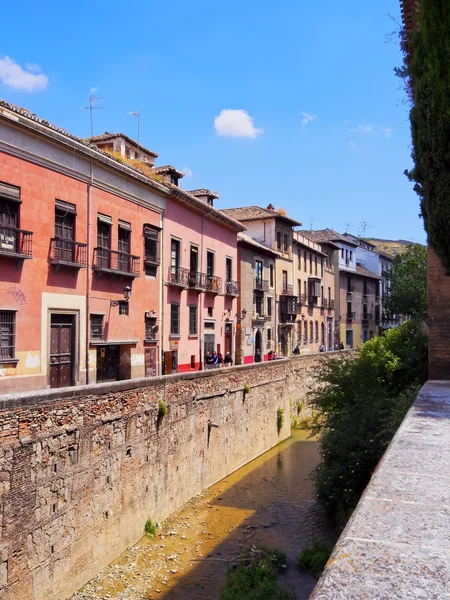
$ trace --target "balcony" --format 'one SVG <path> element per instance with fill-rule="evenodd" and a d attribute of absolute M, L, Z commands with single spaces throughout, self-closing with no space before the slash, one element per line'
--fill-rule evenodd
<path fill-rule="evenodd" d="M 256 279 L 255 278 L 254 287 L 254 291 L 265 292 L 267 292 L 269 288 L 269 284 L 268 280 Z"/>
<path fill-rule="evenodd" d="M 87 262 L 87 244 L 78 242 L 72 240 L 55 237 L 51 239 L 50 254 L 50 262 L 54 267 L 56 274 L 63 267 L 67 267 L 71 268 L 75 271 L 82 268 L 86 268 Z"/>
<path fill-rule="evenodd" d="M 159 242 L 152 240 L 153 244 L 149 244 L 148 241 L 144 250 L 144 264 L 151 266 L 156 266 L 160 265 L 160 246 Z"/>
<path fill-rule="evenodd" d="M 313 295 L 309 295 L 308 298 L 308 304 L 311 306 L 317 306 L 319 302 L 318 299 L 318 297 Z"/>
<path fill-rule="evenodd" d="M 347 322 L 352 322 L 354 321 L 356 316 L 356 312 L 348 312 L 346 318 Z"/>
<path fill-rule="evenodd" d="M 207 293 L 218 294 L 222 292 L 222 278 L 216 276 L 208 275 L 204 275 L 204 288 Z"/>
<path fill-rule="evenodd" d="M 168 272 L 168 276 L 167 281 L 168 285 L 176 287 L 184 288 L 188 287 L 190 270 L 180 267 L 176 267 L 170 266 Z"/>
<path fill-rule="evenodd" d="M 297 296 L 291 296 L 285 295 L 285 297 L 280 299 L 280 323 L 289 323 L 294 324 L 298 313 L 298 305 Z"/>
<path fill-rule="evenodd" d="M 282 286 L 281 295 L 293 297 L 293 287 L 292 285 L 284 284 Z"/>
<path fill-rule="evenodd" d="M 94 249 L 94 259 L 93 268 L 99 277 L 104 273 L 110 274 L 113 277 L 123 278 L 121 277 L 134 278 L 139 277 L 140 273 L 140 258 L 125 252 L 116 251 L 99 247 Z"/>
<path fill-rule="evenodd" d="M 259 313 L 255 312 L 252 320 L 255 321 L 259 322 L 263 322 L 272 318 L 268 316 L 268 315 L 261 312 L 262 313 Z"/>
<path fill-rule="evenodd" d="M 225 291 L 226 295 L 235 296 L 235 297 L 239 296 L 239 283 L 235 281 L 225 281 Z"/>
<path fill-rule="evenodd" d="M 305 299 L 307 298 L 306 294 L 300 294 L 299 299 L 299 304 L 307 305 L 306 304 L 307 300 Z"/>
<path fill-rule="evenodd" d="M 362 298 L 362 300 L 364 304 L 368 304 L 369 300 L 369 294 L 366 292 L 364 292 Z"/>
<path fill-rule="evenodd" d="M 362 318 L 362 323 L 364 324 L 368 324 L 371 320 L 372 316 L 371 313 L 363 313 Z"/>
<path fill-rule="evenodd" d="M 16 259 L 18 268 L 22 260 L 32 258 L 32 232 L 8 226 L 2 225 L 0 227 L 0 256 L 4 256 Z"/>
<path fill-rule="evenodd" d="M 347 295 L 347 297 L 351 296 L 353 294 L 355 290 L 354 286 L 348 286 L 346 291 Z"/>
<path fill-rule="evenodd" d="M 188 285 L 190 289 L 201 291 L 201 290 L 205 289 L 205 274 L 195 271 L 189 271 L 188 276 Z"/>

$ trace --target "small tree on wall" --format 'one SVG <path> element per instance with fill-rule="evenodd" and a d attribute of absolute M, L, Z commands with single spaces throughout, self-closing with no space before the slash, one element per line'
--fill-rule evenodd
<path fill-rule="evenodd" d="M 404 67 L 397 70 L 397 74 L 406 80 L 412 102 L 410 116 L 413 145 L 412 155 L 414 166 L 412 170 L 405 173 L 415 183 L 414 188 L 421 201 L 421 211 L 428 236 L 428 243 L 438 256 L 444 268 L 450 274 L 450 67 L 450 0 L 421 0 L 419 4 L 419 28 L 408 34 L 402 31 L 402 46 L 406 57 Z"/>

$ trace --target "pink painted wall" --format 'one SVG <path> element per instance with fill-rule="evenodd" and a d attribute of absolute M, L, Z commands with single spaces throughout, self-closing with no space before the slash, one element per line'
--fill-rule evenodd
<path fill-rule="evenodd" d="M 207 319 L 215 322 L 216 346 L 218 343 L 223 354 L 225 347 L 225 317 L 229 310 L 232 328 L 232 349 L 234 361 L 234 345 L 237 303 L 237 298 L 225 295 L 226 267 L 226 257 L 230 257 L 233 262 L 232 280 L 237 281 L 237 233 L 229 230 L 188 208 L 181 203 L 167 198 L 163 229 L 164 251 L 164 258 L 162 275 L 165 282 L 164 289 L 164 317 L 162 351 L 171 350 L 170 337 L 170 303 L 175 302 L 180 303 L 180 338 L 178 342 L 178 372 L 191 371 L 191 355 L 195 356 L 195 369 L 199 368 L 200 348 L 203 356 L 203 320 Z M 179 239 L 181 246 L 180 266 L 189 270 L 190 264 L 190 244 L 198 245 L 199 251 L 199 271 L 206 274 L 206 260 L 207 250 L 215 251 L 215 275 L 222 278 L 222 293 L 217 295 L 186 289 L 182 289 L 167 285 L 171 254 L 170 250 L 172 237 Z M 189 304 L 198 304 L 199 336 L 189 336 Z M 208 317 L 208 307 L 212 308 L 212 317 Z"/>

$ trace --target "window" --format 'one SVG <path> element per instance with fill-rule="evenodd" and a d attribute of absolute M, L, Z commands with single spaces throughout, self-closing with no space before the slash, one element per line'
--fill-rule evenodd
<path fill-rule="evenodd" d="M 308 341 L 308 323 L 306 320 L 304 323 L 304 344 L 307 345 Z"/>
<path fill-rule="evenodd" d="M 91 323 L 91 340 L 103 340 L 103 322 L 104 318 L 103 315 L 91 315 L 90 319 Z"/>
<path fill-rule="evenodd" d="M 128 316 L 129 314 L 129 302 L 127 301 L 119 301 L 119 315 L 124 316 Z"/>
<path fill-rule="evenodd" d="M 263 296 L 259 294 L 256 294 L 255 297 L 255 311 L 257 315 L 262 316 L 263 314 Z"/>
<path fill-rule="evenodd" d="M 176 175 L 172 174 L 170 176 L 170 183 L 176 186 L 178 186 L 178 177 Z"/>
<path fill-rule="evenodd" d="M 226 259 L 226 281 L 228 282 L 232 281 L 232 259 L 228 257 Z"/>
<path fill-rule="evenodd" d="M 318 273 L 318 265 L 317 256 L 314 257 L 315 261 L 315 275 L 319 274 Z"/>
<path fill-rule="evenodd" d="M 15 337 L 16 315 L 15 311 L 0 311 L 0 359 L 14 359 L 15 355 Z"/>
<path fill-rule="evenodd" d="M 353 290 L 352 286 L 352 282 L 351 277 L 347 277 L 347 292 L 350 292 L 350 294 Z"/>
<path fill-rule="evenodd" d="M 288 252 L 288 237 L 285 233 L 284 238 L 284 242 L 283 246 L 284 252 Z"/>
<path fill-rule="evenodd" d="M 297 293 L 299 300 L 301 296 L 301 281 L 299 278 L 297 283 L 298 285 Z"/>
<path fill-rule="evenodd" d="M 341 258 L 344 259 L 344 248 L 342 248 L 341 251 Z"/>
<path fill-rule="evenodd" d="M 315 342 L 316 344 L 319 340 L 319 328 L 318 321 L 315 321 Z"/>
<path fill-rule="evenodd" d="M 130 259 L 130 249 L 131 227 L 129 223 L 123 221 L 119 221 L 118 230 L 118 267 L 120 271 L 127 272 L 129 271 L 131 266 Z"/>
<path fill-rule="evenodd" d="M 170 333 L 173 335 L 179 335 L 180 331 L 180 305 L 177 303 L 171 303 L 170 325 L 171 325 Z"/>
<path fill-rule="evenodd" d="M 145 270 L 147 275 L 147 264 L 152 265 L 156 265 L 160 263 L 159 250 L 159 234 L 158 230 L 154 228 L 149 225 L 144 225 L 144 257 L 146 268 Z"/>
<path fill-rule="evenodd" d="M 267 316 L 270 317 L 272 316 L 272 297 L 268 297 L 267 300 Z"/>
<path fill-rule="evenodd" d="M 263 265 L 262 261 L 258 260 L 255 260 L 255 282 L 258 289 L 262 289 L 263 271 Z"/>
<path fill-rule="evenodd" d="M 298 265 L 298 270 L 302 269 L 301 268 L 301 251 L 299 247 L 297 251 Z"/>
<path fill-rule="evenodd" d="M 308 252 L 304 251 L 304 272 L 307 272 L 307 253 Z"/>
<path fill-rule="evenodd" d="M 351 318 L 352 314 L 352 304 L 351 302 L 347 302 L 347 317 L 350 318 Z"/>
<path fill-rule="evenodd" d="M 213 198 L 211 197 L 207 197 L 207 204 L 212 207 L 213 207 L 214 203 Z"/>
<path fill-rule="evenodd" d="M 352 251 L 349 252 L 350 260 L 351 262 L 352 260 Z"/>
<path fill-rule="evenodd" d="M 322 257 L 321 260 L 321 276 L 323 279 L 323 277 L 324 261 Z"/>
<path fill-rule="evenodd" d="M 145 320 L 145 339 L 148 340 L 156 340 L 157 338 L 157 331 L 156 318 L 154 317 L 146 317 Z"/>
<path fill-rule="evenodd" d="M 310 339 L 309 338 L 310 343 L 313 343 L 314 337 L 313 321 L 311 319 L 309 327 Z"/>
<path fill-rule="evenodd" d="M 312 274 L 313 270 L 312 272 L 312 255 L 310 252 L 309 256 L 310 270 L 310 272 L 309 270 L 310 274 Z"/>
<path fill-rule="evenodd" d="M 214 259 L 215 257 L 213 252 L 209 251 L 207 251 L 207 274 L 208 278 L 212 278 L 214 275 Z"/>
<path fill-rule="evenodd" d="M 213 317 L 213 307 L 207 307 L 207 311 L 208 317 Z"/>
<path fill-rule="evenodd" d="M 180 264 L 180 244 L 179 240 L 171 239 L 171 269 L 172 273 L 175 273 Z"/>
<path fill-rule="evenodd" d="M 331 301 L 331 289 L 332 288 L 328 287 L 328 300 L 330 304 Z"/>
<path fill-rule="evenodd" d="M 325 287 L 321 286 L 321 303 L 323 307 L 324 304 L 324 288 Z"/>
<path fill-rule="evenodd" d="M 348 249 L 346 249 L 345 252 L 345 258 L 346 264 L 349 264 L 348 253 Z"/>
<path fill-rule="evenodd" d="M 271 328 L 268 328 L 267 331 L 267 342 L 270 343 L 272 339 L 272 332 Z"/>
<path fill-rule="evenodd" d="M 271 263 L 269 269 L 270 283 L 270 287 L 273 288 L 274 286 L 274 265 L 272 264 Z"/>
<path fill-rule="evenodd" d="M 279 232 L 277 232 L 277 249 L 280 250 L 281 250 L 281 233 Z"/>
<path fill-rule="evenodd" d="M 103 268 L 110 268 L 110 254 L 109 250 L 111 249 L 111 233 L 112 221 L 111 217 L 99 213 L 97 223 L 97 266 Z"/>
<path fill-rule="evenodd" d="M 189 334 L 192 335 L 197 335 L 198 333 L 198 306 L 196 305 L 190 305 L 189 308 Z"/>
<path fill-rule="evenodd" d="M 288 283 L 288 275 L 287 271 L 283 270 L 282 273 L 282 293 L 287 293 Z"/>
<path fill-rule="evenodd" d="M 307 293 L 307 283 L 308 282 L 304 281 L 303 288 L 304 288 L 304 292 L 303 292 L 306 299 Z"/>
<path fill-rule="evenodd" d="M 75 262 L 74 246 L 73 242 L 75 238 L 75 224 L 76 206 L 56 199 L 55 208 L 55 245 L 54 250 L 55 254 L 54 259 L 69 262 Z"/>

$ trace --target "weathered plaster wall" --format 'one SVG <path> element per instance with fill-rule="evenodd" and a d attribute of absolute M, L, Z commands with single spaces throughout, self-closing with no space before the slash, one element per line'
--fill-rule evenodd
<path fill-rule="evenodd" d="M 275 445 L 290 434 L 289 404 L 307 400 L 305 395 L 324 356 L 317 355 L 205 372 L 44 391 L 0 397 L 0 597 L 5 600 L 56 599 L 67 597 L 142 535 L 146 519 L 161 520 L 208 486 Z M 157 401 L 161 398 L 169 405 L 168 415 L 157 425 Z M 279 406 L 286 410 L 282 432 L 277 432 L 276 417 Z M 208 432 L 209 419 L 220 426 Z M 243 385 L 250 384 L 250 392 L 244 396 Z"/>

